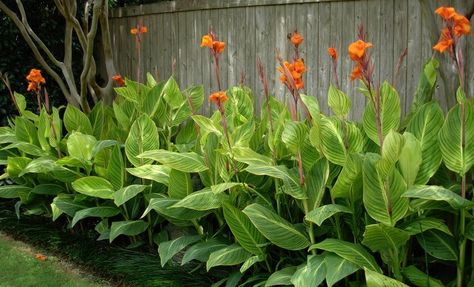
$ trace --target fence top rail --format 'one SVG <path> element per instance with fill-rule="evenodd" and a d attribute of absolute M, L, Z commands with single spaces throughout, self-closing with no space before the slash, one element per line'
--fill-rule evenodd
<path fill-rule="evenodd" d="M 169 1 L 147 4 L 137 5 L 112 9 L 110 15 L 111 18 L 117 18 L 166 13 L 168 13 L 201 10 L 220 9 L 240 7 L 262 6 L 294 4 L 309 3 L 332 2 L 339 2 L 362 1 L 360 0 L 175 0 L 173 1 Z"/>

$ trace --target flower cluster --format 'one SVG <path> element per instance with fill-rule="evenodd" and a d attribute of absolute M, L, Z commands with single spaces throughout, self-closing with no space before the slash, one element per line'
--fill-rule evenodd
<path fill-rule="evenodd" d="M 28 84 L 27 91 L 32 91 L 37 92 L 40 90 L 41 84 L 45 84 L 45 80 L 43 76 L 41 74 L 41 70 L 35 69 L 31 69 L 29 73 L 26 78 L 28 80 Z"/>
<path fill-rule="evenodd" d="M 284 61 L 282 66 L 277 69 L 281 73 L 280 77 L 280 81 L 285 84 L 288 88 L 292 89 L 297 90 L 304 88 L 304 83 L 302 79 L 302 75 L 306 70 L 306 68 L 303 59 L 297 59 L 292 63 L 287 62 L 289 61 Z"/>
<path fill-rule="evenodd" d="M 121 75 L 119 74 L 115 74 L 117 75 L 112 76 L 112 80 L 115 81 L 118 86 L 123 86 L 125 85 L 125 81 Z"/>
<path fill-rule="evenodd" d="M 296 47 L 294 48 L 298 48 L 299 46 L 303 41 L 304 40 L 302 36 L 295 30 L 293 34 L 291 34 L 289 38 L 290 38 L 291 43 Z"/>
<path fill-rule="evenodd" d="M 136 35 L 138 35 L 143 34 L 148 32 L 148 30 L 146 26 L 138 24 L 138 25 L 130 30 L 131 34 Z"/>
<path fill-rule="evenodd" d="M 443 19 L 444 25 L 443 29 L 441 31 L 441 35 L 439 40 L 437 44 L 432 48 L 440 53 L 444 53 L 446 51 L 452 52 L 455 46 L 458 39 L 464 35 L 468 35 L 471 31 L 471 26 L 469 21 L 466 17 L 462 15 L 457 13 L 453 7 L 440 7 L 434 11 Z"/>
<path fill-rule="evenodd" d="M 215 34 L 211 32 L 211 33 L 208 34 L 203 36 L 201 42 L 201 47 L 207 47 L 211 49 L 214 54 L 219 54 L 223 52 L 225 48 L 225 42 L 219 41 L 216 38 Z"/>
<path fill-rule="evenodd" d="M 351 73 L 351 80 L 369 78 L 371 72 L 370 61 L 365 49 L 373 47 L 372 43 L 366 42 L 362 39 L 359 39 L 349 45 L 348 50 L 349 55 L 350 59 L 354 61 L 356 65 Z"/>
<path fill-rule="evenodd" d="M 219 106 L 220 106 L 228 100 L 228 98 L 224 91 L 219 91 L 214 93 L 209 96 L 209 102 L 212 102 Z"/>

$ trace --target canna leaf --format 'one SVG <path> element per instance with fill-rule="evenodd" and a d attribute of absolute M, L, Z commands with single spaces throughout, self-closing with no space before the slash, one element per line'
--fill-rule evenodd
<path fill-rule="evenodd" d="M 407 287 L 409 286 L 401 282 L 391 278 L 383 275 L 379 273 L 366 268 L 365 269 L 365 275 L 367 286 L 368 287 L 382 287 L 380 286 L 389 287 Z"/>
<path fill-rule="evenodd" d="M 171 168 L 184 172 L 199 172 L 204 171 L 209 169 L 205 164 L 203 157 L 193 152 L 183 153 L 172 152 L 166 150 L 160 149 L 158 150 L 153 150 L 147 151 L 137 156 L 144 159 L 155 160 Z"/>
<path fill-rule="evenodd" d="M 338 117 L 342 118 L 346 118 L 351 108 L 351 99 L 343 92 L 338 89 L 332 85 L 330 85 L 328 93 L 328 105 L 331 109 Z"/>
<path fill-rule="evenodd" d="M 307 263 L 299 267 L 292 276 L 290 281 L 295 287 L 318 286 L 323 282 L 327 274 L 326 271 L 325 256 L 321 255 L 311 255 L 307 257 Z"/>
<path fill-rule="evenodd" d="M 176 239 L 170 241 L 166 241 L 159 244 L 158 251 L 160 258 L 161 262 L 161 266 L 164 267 L 169 260 L 179 252 L 185 248 L 189 245 L 194 243 L 200 240 L 199 234 L 194 236 L 183 236 Z"/>
<path fill-rule="evenodd" d="M 114 202 L 116 206 L 120 206 L 127 202 L 129 200 L 133 198 L 140 193 L 144 191 L 147 187 L 146 185 L 129 185 L 125 187 L 118 190 L 114 192 L 113 196 Z"/>
<path fill-rule="evenodd" d="M 148 225 L 148 223 L 144 221 L 140 220 L 136 220 L 134 221 L 120 221 L 112 222 L 110 230 L 109 238 L 109 242 L 111 242 L 115 239 L 120 235 L 134 236 L 139 234 L 143 232 L 147 229 Z"/>
<path fill-rule="evenodd" d="M 442 201 L 446 202 L 450 204 L 452 208 L 458 209 L 463 208 L 468 208 L 474 206 L 474 202 L 468 200 L 463 198 L 459 195 L 450 190 L 440 186 L 426 186 L 422 185 L 420 186 L 413 186 L 406 191 L 402 196 L 410 198 L 416 198 L 429 200 L 436 201 Z"/>
<path fill-rule="evenodd" d="M 73 189 L 80 193 L 88 196 L 106 199 L 113 199 L 114 196 L 113 191 L 113 187 L 111 183 L 105 179 L 100 177 L 94 176 L 88 176 L 75 180 L 72 184 Z"/>
<path fill-rule="evenodd" d="M 434 257 L 442 260 L 453 261 L 458 261 L 458 252 L 455 240 L 453 237 L 437 230 L 431 229 L 417 235 L 416 237 L 418 242 L 428 254 Z"/>
<path fill-rule="evenodd" d="M 339 281 L 355 272 L 360 268 L 355 264 L 333 253 L 325 253 L 326 277 L 326 282 L 329 287 L 333 286 Z"/>
<path fill-rule="evenodd" d="M 209 259 L 209 255 L 213 252 L 225 248 L 227 245 L 215 239 L 210 239 L 204 242 L 200 242 L 190 247 L 184 254 L 181 265 L 183 265 L 193 260 L 197 260 L 201 262 L 205 262 Z"/>
<path fill-rule="evenodd" d="M 76 223 L 85 218 L 90 217 L 96 217 L 105 218 L 114 216 L 119 214 L 120 213 L 120 209 L 113 207 L 104 206 L 100 206 L 98 207 L 93 207 L 80 210 L 77 211 L 74 216 L 71 224 L 73 228 L 74 227 Z"/>
<path fill-rule="evenodd" d="M 420 270 L 415 266 L 414 265 L 410 265 L 410 266 L 403 268 L 402 273 L 414 286 L 419 287 L 441 287 L 445 286 L 441 281 L 429 276 Z"/>
<path fill-rule="evenodd" d="M 91 135 L 93 134 L 92 126 L 86 114 L 85 114 L 73 105 L 69 104 L 66 108 L 64 115 L 64 124 L 67 130 L 70 134 L 74 131 L 80 132 L 84 134 Z"/>
<path fill-rule="evenodd" d="M 132 164 L 136 167 L 146 164 L 151 164 L 153 161 L 153 159 L 138 157 L 145 152 L 158 149 L 159 147 L 159 143 L 158 132 L 155 124 L 147 115 L 143 114 L 143 115 L 136 119 L 131 128 L 129 134 L 125 143 L 125 152 L 128 159 Z"/>
<path fill-rule="evenodd" d="M 134 168 L 126 168 L 127 172 L 139 178 L 147 179 L 152 180 L 165 185 L 169 185 L 169 179 L 171 171 L 171 168 L 163 165 L 154 165 L 147 164 Z"/>
<path fill-rule="evenodd" d="M 364 234 L 364 238 L 362 244 L 370 248 L 372 252 L 379 252 L 389 250 L 397 250 L 397 248 L 404 245 L 408 241 L 410 237 L 410 233 L 400 229 L 382 224 L 370 224 L 372 225 L 367 225 Z"/>
<path fill-rule="evenodd" d="M 339 132 L 339 130 L 335 124 L 329 119 L 324 117 L 320 119 L 320 125 L 319 129 L 320 135 L 321 150 L 325 157 L 331 162 L 340 166 L 344 166 L 346 159 L 347 153 L 343 138 L 343 137 Z"/>
<path fill-rule="evenodd" d="M 352 214 L 351 210 L 345 206 L 336 204 L 329 204 L 314 209 L 305 216 L 305 220 L 312 222 L 318 225 L 319 226 L 321 226 L 324 221 L 329 218 L 338 213 L 348 213 Z"/>
<path fill-rule="evenodd" d="M 219 266 L 230 266 L 240 264 L 252 256 L 244 249 L 240 245 L 234 244 L 229 246 L 211 253 L 208 260 L 206 264 L 206 270 L 209 271 L 212 267 Z"/>
<path fill-rule="evenodd" d="M 277 271 L 271 274 L 267 280 L 265 284 L 265 287 L 271 286 L 292 285 L 291 280 L 291 279 L 297 268 L 296 266 L 290 266 Z"/>

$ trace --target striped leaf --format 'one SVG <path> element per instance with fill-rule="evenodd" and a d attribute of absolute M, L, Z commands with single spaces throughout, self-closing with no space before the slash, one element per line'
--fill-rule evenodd
<path fill-rule="evenodd" d="M 364 267 L 377 272 L 381 272 L 381 270 L 374 258 L 365 248 L 360 245 L 336 239 L 331 239 L 326 239 L 321 242 L 310 246 L 309 250 L 319 249 L 325 251 L 332 252 L 345 259 L 355 264 L 361 268 L 365 268 Z"/>
<path fill-rule="evenodd" d="M 359 189 L 361 189 L 362 175 L 362 163 L 364 159 L 362 155 L 356 154 L 350 154 L 347 158 L 346 162 L 339 176 L 337 177 L 336 182 L 331 190 L 331 194 L 332 198 L 349 198 L 353 194 L 358 194 Z"/>
<path fill-rule="evenodd" d="M 171 168 L 163 165 L 153 165 L 147 164 L 134 168 L 126 168 L 127 172 L 139 178 L 147 179 L 155 181 L 161 183 L 165 185 L 169 185 L 169 180 Z"/>
<path fill-rule="evenodd" d="M 125 143 L 125 150 L 128 160 L 136 167 L 146 164 L 150 164 L 154 161 L 152 159 L 139 157 L 137 157 L 147 151 L 155 150 L 159 148 L 159 143 L 158 132 L 155 124 L 147 115 L 143 114 L 143 115 L 136 119 L 131 128 L 128 136 Z"/>
<path fill-rule="evenodd" d="M 455 238 L 451 236 L 439 231 L 435 230 L 428 230 L 428 231 L 421 233 L 416 236 L 418 242 L 428 254 L 434 257 L 442 260 L 453 261 L 458 261 L 458 252 L 456 243 Z"/>
<path fill-rule="evenodd" d="M 109 162 L 107 168 L 107 178 L 111 183 L 116 191 L 117 190 L 123 187 L 125 179 L 125 165 L 123 159 L 122 153 L 119 145 L 116 145 L 113 150 L 111 154 Z"/>
<path fill-rule="evenodd" d="M 325 259 L 326 271 L 326 282 L 329 287 L 333 286 L 339 281 L 357 271 L 359 268 L 357 265 L 333 253 L 326 253 Z"/>
<path fill-rule="evenodd" d="M 369 247 L 373 252 L 377 252 L 389 250 L 397 250 L 397 248 L 404 245 L 408 241 L 410 237 L 409 233 L 403 230 L 393 227 L 387 226 L 383 224 L 371 224 L 367 225 L 364 233 L 364 238 L 362 242 L 365 246 Z"/>
<path fill-rule="evenodd" d="M 93 133 L 92 126 L 89 119 L 88 119 L 87 115 L 74 106 L 69 104 L 66 108 L 64 115 L 64 124 L 68 132 L 71 133 L 74 131 L 77 131 L 85 134 L 92 135 Z"/>
<path fill-rule="evenodd" d="M 307 135 L 309 131 L 306 125 L 302 122 L 289 121 L 285 123 L 281 138 L 291 152 L 294 154 L 298 153 L 303 145 Z"/>
<path fill-rule="evenodd" d="M 134 221 L 122 221 L 112 222 L 110 230 L 109 238 L 109 242 L 111 242 L 115 239 L 120 235 L 134 236 L 139 234 L 143 232 L 147 229 L 148 225 L 148 223 L 144 221 L 140 220 L 136 220 Z"/>
<path fill-rule="evenodd" d="M 442 158 L 439 145 L 438 136 L 439 131 L 442 127 L 444 122 L 444 116 L 439 104 L 431 102 L 422 106 L 409 123 L 407 127 L 407 131 L 413 134 L 419 141 L 421 148 L 421 154 L 422 158 L 417 175 L 416 176 L 415 184 L 426 184 L 431 177 L 435 174 L 441 164 Z"/>
<path fill-rule="evenodd" d="M 351 99 L 343 92 L 338 89 L 332 85 L 330 85 L 328 93 L 328 105 L 334 113 L 335 114 L 339 117 L 343 118 L 347 117 L 348 113 L 350 112 L 351 106 Z"/>
<path fill-rule="evenodd" d="M 168 193 L 169 197 L 178 199 L 182 199 L 184 198 L 193 192 L 193 189 L 191 177 L 189 173 L 187 173 L 173 169 L 170 170 L 169 176 L 169 180 Z"/>
<path fill-rule="evenodd" d="M 291 279 L 297 268 L 296 266 L 290 266 L 277 271 L 271 274 L 267 280 L 264 287 L 273 286 L 292 285 L 291 280 Z"/>
<path fill-rule="evenodd" d="M 386 177 L 382 177 L 376 167 L 376 162 L 380 161 L 380 156 L 376 154 L 367 154 L 363 164 L 363 200 L 366 211 L 375 220 L 390 226 L 394 226 L 398 220 L 404 217 L 409 207 L 409 203 L 407 199 L 401 196 L 406 190 L 406 185 L 397 169 L 393 169 L 391 173 Z"/>
<path fill-rule="evenodd" d="M 450 110 L 446 118 L 443 126 L 439 134 L 439 140 L 440 148 L 443 160 L 447 168 L 461 175 L 461 176 L 468 172 L 474 163 L 474 129 L 472 128 L 474 125 L 474 109 L 470 103 L 466 103 L 462 105 L 458 104 Z M 464 122 L 461 121 L 463 107 L 464 105 Z M 463 143 L 463 132 L 464 134 L 464 146 Z M 464 124 L 464 130 L 462 127 Z"/>
<path fill-rule="evenodd" d="M 69 155 L 75 158 L 85 161 L 90 161 L 92 158 L 92 152 L 95 146 L 97 141 L 94 136 L 83 134 L 80 132 L 72 132 L 72 134 L 68 137 L 67 142 L 67 147 Z"/>
<path fill-rule="evenodd" d="M 185 208 L 194 210 L 199 211 L 205 211 L 215 209 L 221 207 L 220 201 L 216 194 L 212 192 L 213 191 L 208 188 L 190 194 L 176 203 L 170 208 Z"/>
<path fill-rule="evenodd" d="M 114 192 L 112 184 L 110 182 L 103 178 L 95 176 L 87 176 L 89 177 L 84 177 L 72 182 L 73 189 L 82 194 L 92 197 L 107 199 L 113 199 L 114 196 L 113 193 Z"/>
<path fill-rule="evenodd" d="M 155 210 L 159 214 L 167 218 L 175 219 L 180 220 L 191 220 L 199 218 L 205 215 L 207 212 L 193 210 L 185 208 L 171 207 L 179 201 L 178 199 L 166 198 L 151 198 L 148 206 L 141 217 L 142 218 L 146 216 L 151 210 Z"/>
<path fill-rule="evenodd" d="M 201 262 L 205 262 L 209 259 L 209 255 L 213 252 L 225 248 L 227 245 L 215 239 L 210 239 L 204 242 L 200 242 L 192 246 L 186 250 L 182 259 L 181 266 L 193 260 L 197 260 Z"/>
<path fill-rule="evenodd" d="M 409 287 L 409 286 L 401 282 L 386 276 L 380 273 L 371 270 L 367 268 L 365 268 L 365 275 L 367 287 L 378 287 L 382 286 L 387 287 Z"/>
<path fill-rule="evenodd" d="M 183 153 L 173 152 L 161 149 L 158 150 L 151 150 L 143 153 L 139 155 L 139 159 L 140 158 L 157 161 L 171 168 L 184 172 L 199 172 L 207 170 L 208 168 L 205 164 L 203 157 L 193 152 Z"/>
<path fill-rule="evenodd" d="M 464 208 L 468 208 L 474 206 L 474 202 L 468 200 L 463 198 L 459 195 L 450 190 L 440 186 L 433 186 L 421 185 L 419 186 L 413 186 L 406 191 L 402 196 L 405 197 L 422 199 L 434 201 L 442 201 L 446 202 L 453 208 L 457 209 Z"/>
<path fill-rule="evenodd" d="M 347 213 L 351 214 L 352 212 L 350 209 L 345 206 L 336 204 L 329 204 L 314 209 L 305 216 L 305 220 L 312 222 L 318 225 L 319 226 L 321 226 L 324 221 L 329 218 L 338 213 Z"/>
<path fill-rule="evenodd" d="M 398 160 L 401 152 L 404 145 L 404 139 L 402 135 L 395 131 L 391 130 L 385 138 L 381 154 L 381 158 L 376 164 L 377 170 L 382 178 L 384 178 L 390 174 L 395 166 L 395 164 Z"/>
<path fill-rule="evenodd" d="M 129 200 L 133 198 L 140 193 L 144 191 L 147 187 L 148 186 L 142 185 L 130 185 L 116 191 L 113 195 L 114 199 L 114 202 L 116 206 L 120 206 L 127 202 Z"/>
<path fill-rule="evenodd" d="M 408 187 L 412 186 L 415 182 L 422 162 L 422 151 L 420 143 L 416 137 L 409 132 L 405 132 L 403 136 L 405 143 L 400 153 L 398 164 L 399 169 L 402 176 L 403 176 L 404 180 Z"/>
<path fill-rule="evenodd" d="M 414 286 L 419 287 L 441 287 L 445 286 L 441 281 L 429 276 L 420 270 L 414 265 L 410 265 L 410 266 L 403 268 L 402 273 Z"/>
<path fill-rule="evenodd" d="M 326 256 L 322 255 L 311 255 L 307 257 L 307 261 L 305 265 L 300 266 L 292 276 L 290 282 L 296 287 L 319 286 L 325 278 L 326 274 L 326 265 L 324 260 Z"/>
<path fill-rule="evenodd" d="M 158 251 L 160 258 L 161 262 L 161 266 L 164 267 L 167 262 L 174 256 L 189 245 L 194 243 L 200 240 L 199 234 L 194 236 L 183 236 L 173 240 L 169 241 L 162 242 L 159 244 Z"/>
<path fill-rule="evenodd" d="M 327 118 L 320 118 L 320 125 L 319 129 L 320 135 L 321 150 L 325 157 L 331 162 L 340 166 L 344 166 L 346 159 L 347 154 L 346 149 L 343 138 L 334 122 Z"/>
<path fill-rule="evenodd" d="M 255 203 L 246 207 L 243 211 L 249 218 L 253 224 L 269 241 L 282 248 L 289 250 L 300 250 L 308 247 L 310 243 L 306 235 L 305 235 L 298 230 L 289 222 L 272 211 L 261 205 Z"/>
<path fill-rule="evenodd" d="M 249 252 L 253 254 L 260 255 L 264 255 L 264 250 L 262 247 L 266 242 L 264 237 L 254 226 L 247 216 L 243 212 L 229 204 L 223 204 L 223 209 L 224 217 L 236 240 L 241 246 Z"/>
<path fill-rule="evenodd" d="M 206 268 L 208 272 L 212 267 L 219 266 L 230 266 L 239 264 L 251 257 L 251 254 L 244 249 L 240 245 L 234 244 L 225 248 L 215 251 L 211 253 L 207 262 Z"/>
<path fill-rule="evenodd" d="M 392 130 L 397 130 L 400 122 L 400 117 L 401 113 L 400 106 L 400 101 L 399 96 L 397 92 L 389 83 L 385 81 L 380 89 L 380 95 L 381 99 L 380 112 L 381 127 L 382 133 L 384 137 Z M 363 119 L 363 126 L 366 133 L 369 138 L 378 145 L 379 142 L 376 124 L 376 115 L 375 110 L 373 105 L 370 100 L 364 112 Z"/>
<path fill-rule="evenodd" d="M 93 207 L 80 210 L 76 212 L 71 223 L 71 224 L 73 228 L 75 224 L 81 220 L 85 218 L 92 217 L 106 218 L 114 216 L 120 213 L 120 209 L 119 209 L 115 207 L 101 206 L 99 207 Z"/>

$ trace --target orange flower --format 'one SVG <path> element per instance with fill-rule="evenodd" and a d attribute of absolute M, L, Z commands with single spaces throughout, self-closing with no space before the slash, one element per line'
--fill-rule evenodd
<path fill-rule="evenodd" d="M 292 34 L 292 35 L 290 39 L 291 43 L 297 48 L 303 41 L 304 40 L 302 36 L 296 31 Z"/>
<path fill-rule="evenodd" d="M 212 44 L 214 51 L 219 54 L 223 52 L 225 47 L 225 43 L 220 41 L 214 41 Z"/>
<path fill-rule="evenodd" d="M 202 38 L 202 39 L 200 47 L 208 47 L 212 49 L 213 47 L 213 43 L 212 43 L 213 41 L 211 36 L 209 35 L 204 35 Z"/>
<path fill-rule="evenodd" d="M 360 64 L 358 63 L 354 68 L 351 73 L 351 77 L 350 75 L 351 80 L 362 79 L 362 68 Z"/>
<path fill-rule="evenodd" d="M 302 89 L 304 87 L 304 83 L 302 79 L 302 75 L 306 70 L 304 62 L 302 59 L 296 59 L 293 64 L 286 61 L 283 62 L 283 65 L 288 69 L 289 73 L 291 76 L 294 84 L 294 88 L 296 88 L 296 90 Z M 284 68 L 280 66 L 276 69 L 281 73 L 280 77 L 280 81 L 289 87 L 291 85 L 289 80 L 288 79 Z"/>
<path fill-rule="evenodd" d="M 147 27 L 142 25 L 137 25 L 137 27 L 136 28 L 132 28 L 131 30 L 131 34 L 135 35 L 138 34 L 143 34 L 148 32 Z"/>
<path fill-rule="evenodd" d="M 306 70 L 305 65 L 302 59 L 297 59 L 293 65 L 294 66 L 293 68 L 297 73 L 301 73 L 300 74 L 305 72 Z"/>
<path fill-rule="evenodd" d="M 435 50 L 441 53 L 442 53 L 449 49 L 454 44 L 454 40 L 452 38 L 451 32 L 449 28 L 444 28 L 441 32 L 440 40 L 438 42 L 433 48 Z"/>
<path fill-rule="evenodd" d="M 116 85 L 123 86 L 125 85 L 125 81 L 124 80 L 120 74 L 117 74 L 113 76 L 112 79 L 113 80 L 118 84 Z"/>
<path fill-rule="evenodd" d="M 295 79 L 295 86 L 297 90 L 299 90 L 303 88 L 304 88 L 304 83 L 302 79 L 300 77 L 299 79 Z"/>
<path fill-rule="evenodd" d="M 35 69 L 31 69 L 29 73 L 26 78 L 27 80 L 36 84 L 45 84 L 45 80 L 42 76 L 41 74 L 41 70 Z"/>
<path fill-rule="evenodd" d="M 46 261 L 48 257 L 47 256 L 40 253 L 36 253 L 38 254 L 35 254 L 35 258 L 40 261 Z"/>
<path fill-rule="evenodd" d="M 357 41 L 350 44 L 348 48 L 349 55 L 352 60 L 357 61 L 361 60 L 364 55 L 367 48 L 369 48 L 373 47 L 372 43 L 366 42 L 362 40 L 357 40 Z"/>
<path fill-rule="evenodd" d="M 452 7 L 445 7 L 444 6 L 437 8 L 435 11 L 435 13 L 441 16 L 444 20 L 448 20 L 452 18 L 453 18 L 456 13 L 455 9 Z"/>
<path fill-rule="evenodd" d="M 454 29 L 454 34 L 458 37 L 469 34 L 471 31 L 471 27 L 470 22 L 465 16 L 455 13 L 454 17 L 453 15 L 454 26 L 453 31 Z"/>
<path fill-rule="evenodd" d="M 222 104 L 228 100 L 228 98 L 224 91 L 219 91 L 214 93 L 209 96 L 209 102 L 213 102 L 218 105 Z"/>
<path fill-rule="evenodd" d="M 333 60 L 337 60 L 338 56 L 336 49 L 333 47 L 331 47 L 327 49 L 328 53 Z"/>
<path fill-rule="evenodd" d="M 28 84 L 27 91 L 37 91 L 39 87 L 38 86 L 37 84 L 33 82 L 29 82 Z"/>

